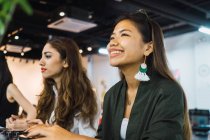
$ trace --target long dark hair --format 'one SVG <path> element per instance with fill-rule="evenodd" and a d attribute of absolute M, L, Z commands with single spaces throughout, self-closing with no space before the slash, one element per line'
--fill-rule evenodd
<path fill-rule="evenodd" d="M 123 20 L 128 20 L 132 22 L 138 30 L 141 35 L 142 35 L 143 39 L 144 42 L 147 43 L 152 41 L 153 45 L 153 51 L 148 57 L 147 55 L 146 63 L 148 66 L 148 75 L 150 75 L 155 72 L 159 73 L 162 76 L 173 81 L 177 82 L 174 78 L 167 64 L 166 54 L 165 51 L 163 39 L 163 33 L 158 23 L 157 24 L 154 20 L 150 19 L 146 12 L 144 10 L 140 10 L 133 14 L 123 15 L 125 16 L 120 17 L 117 19 L 116 24 Z M 184 134 L 184 140 L 191 140 L 191 128 L 189 118 L 187 103 L 186 97 L 184 94 Z M 121 78 L 125 78 L 124 77 L 121 72 Z"/>
<path fill-rule="evenodd" d="M 85 120 L 90 120 L 92 128 L 93 126 L 94 118 L 97 112 L 97 105 L 95 93 L 92 89 L 91 84 L 88 78 L 82 65 L 81 57 L 79 53 L 79 49 L 76 43 L 71 39 L 60 37 L 54 37 L 47 42 L 55 49 L 59 52 L 61 59 L 66 61 L 69 67 L 63 70 L 61 81 L 61 86 L 59 90 L 58 98 L 58 102 L 57 106 L 55 110 L 55 122 L 59 125 L 64 128 L 69 129 L 73 126 L 73 120 L 76 113 L 80 112 L 81 117 Z M 38 112 L 38 118 L 45 122 L 46 120 L 50 118 L 51 113 L 53 109 L 52 103 L 55 102 L 53 94 L 52 86 L 55 82 L 51 79 L 44 79 L 44 88 L 41 94 L 38 104 L 37 108 Z"/>
<path fill-rule="evenodd" d="M 4 87 L 5 84 L 7 83 L 11 83 L 13 82 L 13 78 L 8 66 L 6 59 L 2 51 L 0 51 L 0 97 L 1 99 L 1 94 L 5 94 L 7 93 L 2 93 L 2 91 Z"/>

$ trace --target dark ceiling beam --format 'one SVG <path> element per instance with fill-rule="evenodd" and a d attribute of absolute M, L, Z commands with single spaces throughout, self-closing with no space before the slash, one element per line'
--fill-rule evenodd
<path fill-rule="evenodd" d="M 158 11 L 158 7 L 157 10 L 151 9 L 150 5 L 148 6 L 142 5 L 144 4 L 139 4 L 139 2 L 129 0 L 125 1 L 127 0 L 121 2 L 117 2 L 113 1 L 109 3 L 109 6 L 116 10 L 117 10 L 117 12 L 122 14 L 123 12 L 130 13 L 134 12 L 142 8 L 143 8 L 148 11 L 155 13 L 162 16 L 163 17 L 176 21 L 181 21 L 177 23 L 172 25 L 162 27 L 162 28 L 164 32 L 164 36 L 166 37 L 170 37 L 176 35 L 177 35 L 188 32 L 189 31 L 194 31 L 196 30 L 195 27 L 183 28 L 180 27 L 187 24 L 188 23 L 184 21 L 177 17 L 175 17 L 172 15 L 167 14 L 167 11 L 165 12 Z M 112 9 L 111 11 L 113 12 Z M 177 29 L 172 29 L 175 28 Z M 154 20 L 156 20 L 155 18 Z M 145 1 L 144 2 L 145 4 Z"/>
<path fill-rule="evenodd" d="M 197 30 L 197 28 L 192 26 L 184 26 L 180 27 L 174 28 L 170 30 L 164 31 L 164 36 L 165 38 L 174 36 L 179 35 L 186 33 L 192 32 Z"/>
<path fill-rule="evenodd" d="M 192 4 L 184 0 L 175 0 L 177 1 L 188 6 L 197 10 L 204 13 L 205 14 L 207 19 L 209 19 L 210 17 L 210 11 L 209 11 L 198 6 Z"/>
<path fill-rule="evenodd" d="M 134 0 L 124 0 L 126 1 L 119 2 L 113 1 L 109 3 L 109 6 L 117 10 L 122 13 L 124 12 L 129 13 L 135 12 L 137 10 L 142 8 L 146 9 L 146 10 L 160 15 L 169 19 L 177 21 L 186 22 L 186 23 L 196 27 L 205 26 L 210 26 L 209 23 L 209 21 L 202 18 L 189 13 L 184 12 L 171 6 L 149 0 L 144 1 Z"/>
<path fill-rule="evenodd" d="M 60 30 L 48 28 L 42 28 L 39 26 L 32 24 L 27 23 L 27 24 L 25 23 L 16 21 L 17 23 L 16 25 L 20 24 L 23 28 L 23 32 L 25 33 L 34 34 L 40 34 L 42 36 L 50 36 L 48 35 L 56 36 L 71 37 L 73 38 L 82 37 L 90 39 L 94 39 L 92 40 L 97 41 L 100 43 L 105 43 L 107 42 L 107 38 L 103 38 L 98 36 L 91 35 L 91 32 L 86 33 L 88 34 L 82 32 L 80 33 L 76 33 Z"/>
<path fill-rule="evenodd" d="M 165 30 L 170 30 L 174 28 L 176 28 L 187 24 L 183 22 L 177 22 L 179 23 L 172 24 L 165 26 L 164 26 L 160 28 L 164 31 Z"/>
<path fill-rule="evenodd" d="M 129 2 L 131 1 L 126 0 L 119 2 L 117 2 L 113 0 L 112 2 L 111 0 L 108 4 L 108 6 L 112 8 L 113 9 L 108 11 L 113 12 L 112 10 L 116 10 L 116 12 L 120 14 L 121 12 L 121 14 L 124 13 L 131 13 L 136 11 L 142 7 L 137 4 Z"/>
<path fill-rule="evenodd" d="M 208 11 L 198 6 L 192 4 L 184 0 L 175 0 L 178 1 L 180 3 L 190 7 L 206 14 L 210 11 Z"/>
<path fill-rule="evenodd" d="M 197 16 L 190 13 L 184 12 L 181 10 L 175 8 L 171 6 L 156 2 L 148 0 L 141 2 L 143 1 L 131 0 L 137 3 L 143 7 L 147 9 L 149 9 L 153 12 L 155 12 L 165 17 L 178 20 L 178 21 L 182 21 L 187 23 L 193 26 L 197 27 L 204 26 L 209 27 L 209 21 Z"/>
<path fill-rule="evenodd" d="M 38 4 L 52 6 L 56 6 L 56 8 L 59 4 L 60 6 L 61 1 L 55 0 L 30 0 L 29 2 L 32 4 Z"/>

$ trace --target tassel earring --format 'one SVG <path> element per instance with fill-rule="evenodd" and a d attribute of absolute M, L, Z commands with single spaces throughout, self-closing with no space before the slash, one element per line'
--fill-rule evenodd
<path fill-rule="evenodd" d="M 138 73 L 135 75 L 135 79 L 139 80 L 140 81 L 149 81 L 150 79 L 148 75 L 146 74 L 147 70 L 147 66 L 145 62 L 146 60 L 146 55 L 145 58 L 144 63 L 143 63 L 140 65 Z"/>

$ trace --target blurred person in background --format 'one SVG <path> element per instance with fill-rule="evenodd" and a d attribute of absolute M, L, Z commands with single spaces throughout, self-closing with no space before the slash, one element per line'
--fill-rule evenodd
<path fill-rule="evenodd" d="M 27 118 L 28 120 L 36 118 L 36 110 L 30 102 L 25 98 L 17 87 L 13 82 L 13 78 L 8 66 L 6 59 L 3 53 L 3 52 L 0 51 L 0 126 L 5 127 L 6 123 L 6 119 L 10 117 L 12 115 L 18 115 L 19 105 L 20 105 L 27 114 L 26 120 Z"/>

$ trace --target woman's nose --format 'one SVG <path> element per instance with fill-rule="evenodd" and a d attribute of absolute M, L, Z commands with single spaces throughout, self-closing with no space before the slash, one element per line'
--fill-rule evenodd
<path fill-rule="evenodd" d="M 118 41 L 116 39 L 112 39 L 114 40 L 111 40 L 109 44 L 111 46 L 109 47 L 116 46 L 118 45 Z"/>
<path fill-rule="evenodd" d="M 42 57 L 39 61 L 39 65 L 42 66 L 44 65 L 44 62 Z"/>

